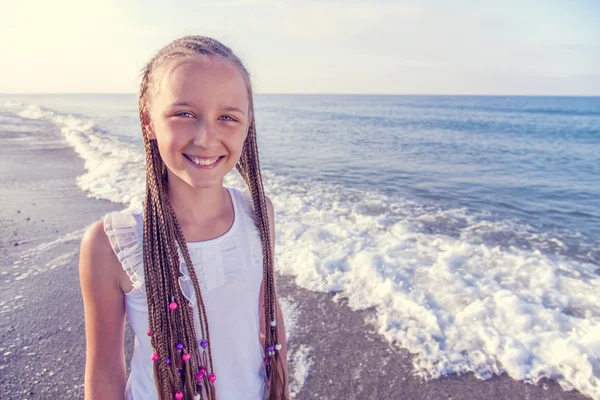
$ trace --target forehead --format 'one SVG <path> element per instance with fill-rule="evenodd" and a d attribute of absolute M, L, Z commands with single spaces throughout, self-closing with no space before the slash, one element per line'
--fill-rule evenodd
<path fill-rule="evenodd" d="M 247 107 L 249 102 L 247 84 L 240 70 L 230 62 L 219 56 L 203 56 L 199 55 L 175 58 L 164 63 L 154 73 L 152 96 L 154 103 L 166 105 L 178 102 L 203 103 L 209 100 L 230 106 Z"/>

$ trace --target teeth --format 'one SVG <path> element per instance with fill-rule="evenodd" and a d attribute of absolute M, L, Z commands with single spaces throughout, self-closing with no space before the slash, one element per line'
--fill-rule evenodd
<path fill-rule="evenodd" d="M 207 166 L 215 163 L 219 158 L 220 157 L 216 157 L 208 159 L 201 159 L 197 157 L 193 156 L 190 157 L 194 163 L 198 165 L 202 165 Z"/>

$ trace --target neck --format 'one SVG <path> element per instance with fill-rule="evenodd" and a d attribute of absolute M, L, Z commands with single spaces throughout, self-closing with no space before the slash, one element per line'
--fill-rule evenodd
<path fill-rule="evenodd" d="M 224 210 L 229 209 L 229 196 L 222 184 L 203 188 L 195 188 L 184 182 L 172 182 L 175 180 L 169 180 L 168 195 L 170 203 L 180 224 L 185 225 L 197 226 L 202 225 L 222 214 Z"/>

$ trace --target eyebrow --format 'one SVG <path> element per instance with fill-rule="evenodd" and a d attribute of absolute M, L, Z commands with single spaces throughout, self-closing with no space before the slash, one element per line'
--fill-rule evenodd
<path fill-rule="evenodd" d="M 236 111 L 242 113 L 243 115 L 247 115 L 246 114 L 243 110 L 239 109 L 241 108 L 235 107 L 230 106 L 225 108 L 226 111 Z"/>
<path fill-rule="evenodd" d="M 192 107 L 193 105 L 192 103 L 186 102 L 178 102 L 170 105 L 170 107 Z M 224 108 L 227 111 L 236 111 L 241 113 L 246 116 L 246 113 L 241 109 L 237 107 L 232 106 L 228 106 Z"/>

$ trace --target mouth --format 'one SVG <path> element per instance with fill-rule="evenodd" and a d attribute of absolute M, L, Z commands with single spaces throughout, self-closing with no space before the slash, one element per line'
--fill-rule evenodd
<path fill-rule="evenodd" d="M 184 154 L 183 155 L 194 167 L 202 169 L 206 169 L 215 168 L 225 156 L 205 157 L 200 157 L 192 155 Z"/>

